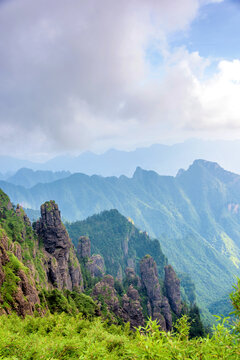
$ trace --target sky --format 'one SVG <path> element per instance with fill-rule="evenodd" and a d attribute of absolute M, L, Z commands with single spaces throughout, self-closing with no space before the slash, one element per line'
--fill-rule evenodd
<path fill-rule="evenodd" d="M 129 150 L 155 143 L 174 143 L 190 138 L 217 139 L 240 139 L 240 0 L 78 0 L 0 0 L 0 155 L 8 155 L 35 160 L 45 159 L 60 154 L 78 154 L 87 150 L 102 152 L 110 148 Z"/>

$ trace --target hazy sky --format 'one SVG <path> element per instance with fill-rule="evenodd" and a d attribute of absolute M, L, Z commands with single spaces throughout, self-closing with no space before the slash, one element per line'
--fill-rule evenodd
<path fill-rule="evenodd" d="M 8 154 L 35 159 L 66 152 L 78 153 L 85 150 L 103 151 L 111 147 L 127 149 L 158 142 L 176 142 L 190 137 L 235 139 L 240 137 L 240 0 L 232 0 L 66 0 L 0 0 L 0 155 Z"/>

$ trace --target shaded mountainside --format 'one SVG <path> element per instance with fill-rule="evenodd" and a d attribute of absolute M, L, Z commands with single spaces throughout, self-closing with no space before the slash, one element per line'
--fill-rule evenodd
<path fill-rule="evenodd" d="M 61 222 L 60 215 L 57 206 L 54 202 L 47 202 L 41 208 L 41 218 L 35 226 L 37 233 L 33 229 L 29 220 L 23 210 L 18 206 L 14 209 L 8 197 L 0 189 L 0 305 L 2 313 L 8 313 L 14 310 L 20 315 L 33 314 L 34 311 L 39 311 L 41 314 L 44 310 L 40 302 L 40 294 L 42 289 L 50 290 L 55 289 L 78 290 L 80 293 L 83 288 L 83 281 L 80 267 L 72 244 L 64 226 Z"/>
<path fill-rule="evenodd" d="M 203 160 L 198 160 L 186 171 L 180 171 L 177 177 L 161 176 L 152 171 L 147 171 L 137 168 L 132 179 L 124 176 L 105 178 L 98 176 L 89 176 L 82 174 L 75 174 L 67 178 L 47 184 L 40 184 L 28 189 L 1 181 L 0 186 L 9 193 L 14 202 L 36 209 L 44 202 L 50 199 L 55 199 L 61 208 L 64 218 L 71 220 L 80 220 L 104 210 L 116 209 L 125 216 L 130 216 L 138 227 L 147 231 L 151 236 L 160 240 L 161 246 L 168 259 L 179 272 L 188 273 L 193 278 L 196 288 L 198 302 L 207 307 L 230 291 L 234 275 L 239 273 L 240 249 L 240 216 L 239 212 L 240 196 L 240 176 L 225 171 L 215 163 L 211 163 Z"/>
<path fill-rule="evenodd" d="M 122 282 L 107 274 L 103 257 L 99 254 L 91 255 L 91 243 L 89 238 L 85 236 L 80 236 L 77 246 L 77 254 L 67 232 L 61 220 L 60 212 L 57 205 L 54 201 L 45 202 L 41 207 L 41 218 L 32 226 L 23 209 L 18 206 L 14 208 L 6 195 L 0 190 L 0 315 L 14 312 L 22 316 L 37 314 L 43 315 L 46 311 L 55 312 L 66 312 L 74 315 L 80 312 L 87 317 L 101 316 L 111 322 L 117 324 L 129 322 L 132 329 L 145 324 L 147 317 L 151 316 L 160 326 L 164 330 L 171 330 L 175 319 L 184 314 L 190 314 L 190 309 L 182 302 L 180 294 L 180 283 L 173 268 L 169 265 L 164 267 L 166 259 L 162 253 L 158 242 L 152 240 L 145 234 L 141 241 L 140 236 L 135 241 L 140 240 L 138 247 L 142 247 L 142 251 L 152 242 L 155 246 L 155 254 L 161 274 L 165 270 L 164 280 L 159 282 L 157 267 L 156 263 L 151 255 L 145 255 L 140 262 L 140 277 L 135 273 L 134 268 L 125 266 L 133 264 L 136 268 L 139 254 L 139 249 L 135 254 L 132 250 L 130 263 L 126 262 L 122 269 L 124 273 L 121 277 Z M 108 246 L 112 248 L 122 246 L 127 257 L 127 242 L 135 242 L 130 238 L 142 235 L 133 225 L 116 211 L 110 212 L 108 227 L 112 219 L 113 223 L 112 229 L 116 226 L 116 219 L 121 220 L 118 224 L 119 230 L 123 227 L 125 231 L 124 222 L 131 225 L 128 229 L 129 240 L 125 238 L 126 233 L 117 233 L 117 237 L 113 240 L 111 231 L 99 234 L 108 238 Z M 128 249 L 135 249 L 130 244 Z M 113 265 L 116 259 L 112 257 Z"/>
<path fill-rule="evenodd" d="M 91 240 L 91 250 L 93 254 L 99 254 L 103 256 L 106 268 L 106 272 L 122 280 L 126 267 L 133 267 L 139 274 L 139 261 L 147 254 L 153 256 L 157 264 L 159 276 L 163 277 L 164 271 L 164 267 L 167 263 L 167 260 L 162 251 L 158 240 L 151 240 L 147 233 L 139 230 L 135 227 L 131 220 L 126 218 L 116 210 L 111 210 L 109 211 L 105 211 L 100 214 L 91 216 L 85 220 L 66 225 L 69 234 L 76 247 L 77 245 L 79 236 L 88 236 Z"/>

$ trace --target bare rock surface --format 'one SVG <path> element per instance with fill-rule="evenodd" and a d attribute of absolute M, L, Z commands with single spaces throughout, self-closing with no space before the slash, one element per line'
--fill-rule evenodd
<path fill-rule="evenodd" d="M 38 294 L 35 284 L 35 282 L 31 275 L 26 273 L 23 269 L 17 267 L 12 269 L 15 277 L 15 284 L 8 296 L 9 304 L 9 310 L 5 310 L 1 309 L 1 304 L 3 300 L 0 295 L 0 314 L 9 313 L 12 311 L 16 311 L 17 314 L 24 317 L 28 314 L 32 315 L 35 309 L 37 304 L 40 304 L 40 300 Z M 8 238 L 4 234 L 0 234 L 0 287 L 4 286 L 4 283 L 9 281 L 8 277 L 6 274 L 6 269 L 10 264 L 11 260 L 8 254 Z M 10 289 L 7 290 L 10 291 Z"/>
<path fill-rule="evenodd" d="M 129 284 L 127 285 L 132 285 L 140 288 L 141 284 L 141 281 L 138 275 L 136 275 L 134 268 L 130 267 L 127 267 L 125 270 L 125 281 Z"/>
<path fill-rule="evenodd" d="M 142 284 L 143 288 L 145 288 L 148 298 L 148 308 L 149 316 L 154 320 L 158 320 L 160 325 L 163 330 L 168 330 L 171 323 L 171 311 L 168 302 L 167 298 L 164 298 L 161 292 L 161 288 L 159 283 L 158 276 L 157 267 L 155 262 L 151 256 L 147 255 L 140 261 L 140 269 Z"/>
<path fill-rule="evenodd" d="M 180 281 L 171 265 L 168 265 L 164 267 L 165 273 L 165 277 L 164 282 L 166 290 L 170 305 L 175 314 L 179 316 L 181 312 L 182 307 L 181 303 L 180 286 Z"/>
<path fill-rule="evenodd" d="M 142 311 L 142 307 L 140 303 L 140 297 L 138 291 L 131 284 L 128 289 L 128 290 L 127 294 L 124 294 L 122 298 L 122 318 L 123 318 L 125 322 L 130 322 L 130 327 L 132 328 L 136 328 L 144 325 L 144 317 Z"/>
<path fill-rule="evenodd" d="M 131 286 L 129 288 L 127 294 L 123 294 L 121 301 L 122 305 L 120 304 L 119 297 L 114 287 L 114 278 L 110 275 L 106 275 L 101 281 L 96 284 L 93 290 L 92 295 L 95 300 L 99 302 L 104 302 L 107 306 L 109 312 L 113 312 L 116 316 L 122 318 L 124 322 L 129 322 L 132 329 L 136 327 L 144 325 L 144 319 L 140 302 L 140 297 L 138 291 Z"/>
<path fill-rule="evenodd" d="M 89 237 L 85 236 L 81 236 L 79 239 L 78 245 L 77 248 L 77 254 L 79 258 L 90 258 L 91 254 L 91 243 Z"/>
<path fill-rule="evenodd" d="M 105 265 L 104 260 L 102 256 L 98 254 L 94 255 L 92 255 L 86 264 L 86 267 L 89 271 L 92 277 L 103 277 L 105 274 Z"/>
<path fill-rule="evenodd" d="M 41 217 L 35 226 L 36 231 L 42 240 L 44 245 L 45 251 L 49 254 L 47 264 L 47 272 L 48 278 L 52 285 L 60 289 L 65 289 L 72 290 L 75 288 L 81 291 L 83 290 L 83 281 L 80 266 L 72 244 L 65 227 L 61 221 L 60 212 L 57 205 L 54 201 L 48 201 L 41 206 Z"/>

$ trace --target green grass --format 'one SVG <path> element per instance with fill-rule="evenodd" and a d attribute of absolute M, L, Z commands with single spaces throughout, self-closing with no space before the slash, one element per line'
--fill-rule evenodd
<path fill-rule="evenodd" d="M 130 332 L 128 326 L 122 327 L 103 322 L 100 318 L 96 318 L 92 321 L 84 318 L 80 314 L 74 317 L 63 313 L 56 315 L 47 315 L 43 317 L 27 317 L 23 320 L 14 315 L 0 317 L 0 359 L 16 360 L 59 359 L 107 359 L 111 360 L 120 359 L 130 360 L 145 359 L 153 360 L 162 359 L 168 360 L 175 359 L 218 359 L 235 360 L 239 359 L 240 354 L 239 337 L 231 333 L 223 324 L 219 324 L 214 330 L 212 337 L 188 339 L 189 327 L 185 316 L 176 325 L 176 333 L 166 333 L 160 331 L 155 321 L 150 321 L 145 328 L 140 329 L 134 333 Z"/>

